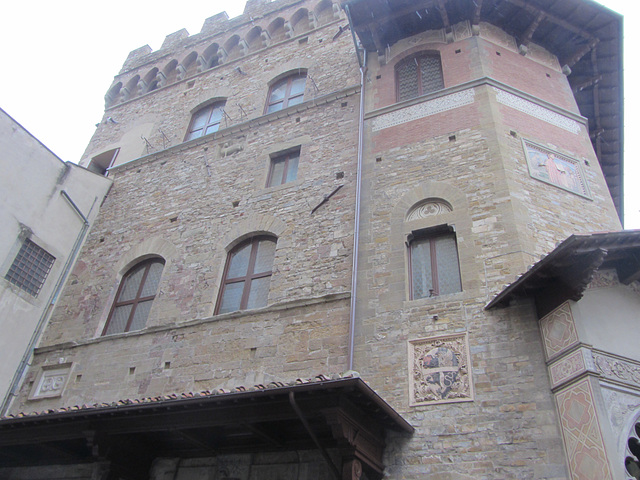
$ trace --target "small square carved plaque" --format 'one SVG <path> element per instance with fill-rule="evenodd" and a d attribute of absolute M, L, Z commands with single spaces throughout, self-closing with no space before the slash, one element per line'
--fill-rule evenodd
<path fill-rule="evenodd" d="M 410 400 L 410 405 L 415 406 L 454 402 L 473 401 L 473 391 L 467 333 L 434 337 L 409 341 Z"/>
<path fill-rule="evenodd" d="M 61 396 L 70 374 L 71 364 L 66 364 L 62 365 L 57 365 L 53 367 L 44 367 L 38 376 L 30 395 L 28 399 L 35 399 L 55 397 Z"/>

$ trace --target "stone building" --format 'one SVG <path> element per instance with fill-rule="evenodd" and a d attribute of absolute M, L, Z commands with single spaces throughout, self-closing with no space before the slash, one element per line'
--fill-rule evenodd
<path fill-rule="evenodd" d="M 0 109 L 0 205 L 0 259 L 0 350 L 2 358 L 0 365 L 0 402 L 7 397 L 12 386 L 16 387 L 30 360 L 31 352 L 67 277 L 111 184 L 110 180 L 89 172 L 84 168 L 61 160 L 4 111 Z"/>
<path fill-rule="evenodd" d="M 85 152 L 82 165 L 107 174 L 114 183 L 50 321 L 23 382 L 0 423 L 0 478 L 199 479 L 457 479 L 476 478 L 595 479 L 640 478 L 639 365 L 633 321 L 638 301 L 637 232 L 620 232 L 622 152 L 621 17 L 590 1 L 496 0 L 249 0 L 243 15 L 229 20 L 224 13 L 207 19 L 200 33 L 175 32 L 156 53 L 145 47 L 132 51 L 107 93 L 105 114 Z M 56 389 L 42 389 L 54 377 Z M 606 318 L 615 305 L 617 319 Z"/>

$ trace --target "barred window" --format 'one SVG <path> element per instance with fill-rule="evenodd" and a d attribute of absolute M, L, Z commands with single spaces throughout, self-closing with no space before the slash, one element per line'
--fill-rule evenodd
<path fill-rule="evenodd" d="M 402 60 L 396 65 L 396 75 L 397 101 L 407 100 L 413 98 L 444 88 L 443 76 L 440 55 L 437 53 L 422 52 L 416 55 L 413 55 Z"/>
<path fill-rule="evenodd" d="M 455 234 L 451 233 L 441 234 L 419 235 L 410 241 L 409 246 L 410 286 L 411 299 L 416 299 L 454 293 L 462 291 L 458 254 Z"/>
<path fill-rule="evenodd" d="M 103 331 L 103 335 L 107 335 L 144 329 L 154 299 L 155 299 L 165 261 L 161 258 L 151 258 L 136 265 L 125 274 L 121 282 L 106 325 Z"/>
<path fill-rule="evenodd" d="M 216 308 L 216 314 L 225 313 L 240 310 L 259 308 L 267 305 L 268 296 L 276 245 L 276 239 L 268 236 L 256 236 L 242 243 L 229 252 L 225 268 L 223 282 Z"/>
<path fill-rule="evenodd" d="M 55 258 L 45 250 L 27 238 L 22 245 L 17 255 L 5 276 L 6 280 L 32 295 L 32 296 L 37 297 L 53 265 Z"/>

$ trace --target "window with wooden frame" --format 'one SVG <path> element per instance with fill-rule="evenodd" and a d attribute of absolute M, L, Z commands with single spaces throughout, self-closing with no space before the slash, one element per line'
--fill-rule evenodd
<path fill-rule="evenodd" d="M 192 117 L 190 125 L 185 140 L 186 141 L 216 132 L 219 128 L 224 115 L 225 100 L 213 103 L 198 110 Z"/>
<path fill-rule="evenodd" d="M 56 258 L 29 239 L 25 239 L 20 248 L 8 271 L 5 275 L 6 280 L 35 297 L 37 296 L 45 282 Z"/>
<path fill-rule="evenodd" d="M 281 110 L 290 106 L 296 105 L 303 102 L 304 93 L 306 82 L 306 73 L 302 73 L 289 76 L 274 83 L 269 90 L 268 100 L 265 109 L 265 113 L 269 113 Z"/>
<path fill-rule="evenodd" d="M 441 61 L 439 53 L 427 52 L 422 52 L 415 55 L 412 55 L 400 61 L 395 67 L 396 77 L 396 90 L 398 102 L 417 97 L 444 88 L 443 75 Z"/>
<path fill-rule="evenodd" d="M 223 276 L 222 285 L 218 299 L 215 313 L 220 314 L 240 310 L 259 308 L 267 305 L 270 281 L 276 246 L 276 238 L 269 236 L 255 236 L 243 242 L 231 250 L 228 255 Z"/>
<path fill-rule="evenodd" d="M 138 263 L 127 272 L 122 279 L 106 324 L 102 335 L 107 335 L 144 329 L 154 299 L 155 299 L 165 262 L 162 258 L 154 257 Z"/>
<path fill-rule="evenodd" d="M 267 182 L 267 187 L 271 187 L 281 185 L 296 180 L 297 176 L 300 151 L 299 147 L 298 149 L 285 153 L 278 154 L 271 157 L 269 172 Z"/>
<path fill-rule="evenodd" d="M 413 232 L 408 241 L 409 265 L 410 299 L 417 299 L 460 292 L 462 289 L 456 237 L 449 227 L 444 227 Z"/>

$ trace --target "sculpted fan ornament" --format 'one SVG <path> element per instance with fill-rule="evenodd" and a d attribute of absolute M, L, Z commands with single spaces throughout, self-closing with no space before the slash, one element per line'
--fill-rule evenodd
<path fill-rule="evenodd" d="M 411 221 L 445 213 L 453 211 L 452 207 L 446 201 L 439 199 L 428 199 L 418 204 L 411 209 L 407 216 L 407 221 Z"/>

